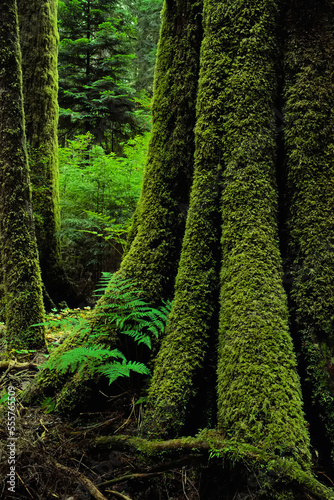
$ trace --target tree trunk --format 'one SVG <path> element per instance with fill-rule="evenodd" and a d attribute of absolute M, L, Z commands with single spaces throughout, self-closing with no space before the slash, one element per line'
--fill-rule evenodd
<path fill-rule="evenodd" d="M 334 270 L 333 263 L 334 239 L 333 201 L 334 197 L 334 159 L 333 155 L 334 133 L 333 109 L 334 105 L 334 87 L 333 80 L 334 64 L 333 7 L 324 1 L 313 3 L 303 2 L 303 9 L 301 14 L 301 2 L 293 1 L 288 11 L 286 26 L 288 36 L 285 51 L 285 67 L 286 79 L 284 93 L 286 114 L 285 119 L 285 136 L 289 199 L 289 258 L 291 269 L 291 288 L 292 310 L 295 332 L 303 358 L 302 366 L 306 378 L 305 391 L 310 409 L 311 431 L 314 427 L 317 444 L 333 457 L 334 435 L 334 374 L 332 363 L 334 352 Z"/>
<path fill-rule="evenodd" d="M 121 274 L 132 277 L 146 293 L 149 300 L 155 303 L 172 296 L 184 229 L 189 199 L 189 189 L 193 172 L 195 110 L 201 34 L 201 4 L 199 0 L 185 3 L 179 0 L 165 2 L 162 15 L 162 25 L 155 74 L 152 136 L 150 141 L 142 194 L 136 217 L 137 232 L 133 242 L 121 265 Z"/>
<path fill-rule="evenodd" d="M 287 301 L 282 282 L 282 264 L 279 249 L 277 219 L 278 211 L 275 172 L 275 123 L 274 106 L 276 90 L 275 60 L 278 51 L 276 40 L 278 5 L 276 1 L 258 0 L 255 5 L 248 1 L 239 2 L 218 20 L 224 28 L 222 44 L 227 62 L 224 103 L 225 131 L 223 150 L 225 169 L 223 176 L 222 219 L 222 260 L 220 290 L 220 318 L 218 364 L 218 427 L 225 437 L 259 446 L 276 454 L 289 456 L 308 467 L 310 459 L 309 442 L 302 410 L 300 383 L 296 371 L 296 361 L 288 326 L 288 312 Z M 247 16 L 239 15 L 244 8 Z"/>
<path fill-rule="evenodd" d="M 57 15 L 57 0 L 20 0 L 19 4 L 20 32 L 22 55 L 23 86 L 26 126 L 26 131 L 33 189 L 33 204 L 35 219 L 36 231 L 43 282 L 47 293 L 56 304 L 64 300 L 73 306 L 73 291 L 62 268 L 60 258 L 60 241 L 59 237 L 60 225 L 58 171 L 58 149 L 57 136 L 58 114 L 58 75 L 57 68 L 58 46 Z M 51 303 L 45 302 L 50 308 Z"/>
<path fill-rule="evenodd" d="M 36 349 L 45 346 L 45 332 L 42 326 L 29 328 L 32 324 L 41 323 L 44 319 L 40 270 L 32 216 L 30 183 L 26 149 L 22 92 L 21 53 L 20 54 L 16 0 L 3 0 L 0 5 L 1 28 L 0 33 L 0 177 L 1 248 L 2 272 L 4 286 L 6 337 L 9 347 Z"/>
<path fill-rule="evenodd" d="M 217 323 L 218 299 L 219 250 L 220 230 L 219 203 L 221 164 L 221 147 L 223 138 L 222 121 L 223 109 L 221 100 L 224 82 L 224 67 L 218 63 L 222 49 L 219 31 L 210 17 L 209 3 L 204 8 L 204 38 L 201 51 L 198 98 L 197 99 L 197 119 L 195 133 L 195 168 L 186 227 L 176 281 L 175 293 L 167 330 L 156 362 L 152 382 L 149 390 L 148 407 L 144 423 L 145 431 L 160 437 L 174 437 L 180 434 L 186 423 L 197 389 L 194 382 L 201 375 L 209 383 L 210 375 L 202 371 L 205 360 L 212 363 L 212 355 L 205 356 L 209 346 L 214 350 L 215 339 L 209 338 Z M 203 419 L 196 409 L 196 415 L 192 414 L 192 424 Z M 224 6 L 216 4 L 217 18 L 222 12 Z M 202 413 L 209 409 L 203 403 Z M 211 384 L 215 385 L 215 380 L 211 380 Z"/>

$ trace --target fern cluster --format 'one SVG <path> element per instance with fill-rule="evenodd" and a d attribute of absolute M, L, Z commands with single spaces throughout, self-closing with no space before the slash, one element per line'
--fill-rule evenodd
<path fill-rule="evenodd" d="M 94 346 L 81 346 L 63 353 L 61 357 L 56 360 L 49 362 L 48 367 L 51 369 L 55 369 L 61 373 L 65 373 L 67 371 L 76 372 L 80 375 L 85 367 L 92 373 L 100 373 L 106 376 L 109 380 L 109 385 L 121 376 L 129 376 L 131 370 L 140 374 L 150 375 L 150 371 L 144 364 L 134 361 L 127 361 L 124 355 L 117 349 L 110 349 L 106 348 L 102 345 Z M 119 359 L 122 361 L 114 361 L 110 362 L 110 359 Z"/>
<path fill-rule="evenodd" d="M 96 290 L 96 294 L 106 291 L 108 298 L 108 304 L 100 306 L 101 310 L 100 314 L 107 317 L 108 321 L 116 326 L 122 334 L 132 337 L 138 345 L 143 343 L 151 350 L 151 340 L 153 337 L 158 338 L 163 332 L 165 328 L 171 307 L 171 301 L 164 302 L 161 307 L 156 308 L 138 296 L 143 292 L 134 288 L 134 282 L 130 279 L 122 279 L 117 275 L 113 275 L 109 273 L 103 273 L 100 283 L 101 287 Z"/>
<path fill-rule="evenodd" d="M 151 350 L 151 338 L 157 338 L 164 331 L 171 306 L 171 302 L 166 302 L 159 308 L 155 308 L 138 296 L 142 292 L 136 288 L 134 282 L 129 279 L 124 279 L 119 276 L 108 273 L 103 273 L 99 286 L 94 294 L 99 295 L 106 293 L 108 297 L 108 304 L 102 305 L 98 314 L 106 318 L 106 323 L 114 325 L 121 335 L 126 335 L 132 338 L 136 344 L 144 344 Z M 97 337 L 109 336 L 106 330 L 100 328 L 91 331 L 86 345 L 80 346 L 63 353 L 59 356 L 51 357 L 47 364 L 47 368 L 56 370 L 61 373 L 70 372 L 76 372 L 80 375 L 84 369 L 94 373 L 99 373 L 107 377 L 110 384 L 120 377 L 129 376 L 132 371 L 144 375 L 149 375 L 150 371 L 145 364 L 137 361 L 128 361 L 123 353 L 117 349 L 112 349 L 101 343 L 92 346 Z M 90 326 L 89 321 L 81 318 L 76 327 L 71 330 L 77 332 L 79 327 L 85 334 Z"/>

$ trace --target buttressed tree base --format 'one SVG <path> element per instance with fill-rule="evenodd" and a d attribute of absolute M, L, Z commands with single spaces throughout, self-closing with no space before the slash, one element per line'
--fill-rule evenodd
<path fill-rule="evenodd" d="M 131 243 L 118 275 L 133 279 L 152 304 L 174 298 L 167 327 L 156 355 L 139 437 L 104 436 L 95 443 L 102 448 L 136 450 L 146 457 L 162 452 L 207 453 L 215 462 L 206 479 L 219 476 L 217 489 L 210 491 L 210 498 L 303 499 L 334 499 L 334 492 L 313 479 L 311 454 L 320 426 L 326 442 L 319 451 L 325 456 L 333 451 L 333 383 L 331 367 L 333 310 L 332 193 L 333 132 L 331 110 L 334 100 L 332 76 L 333 56 L 333 7 L 326 2 L 293 1 L 288 4 L 271 0 L 204 0 L 204 6 L 197 0 L 165 0 L 154 85 L 153 127 L 142 193 L 131 233 Z M 71 383 L 80 384 L 75 377 L 66 383 L 66 395 L 59 385 L 59 410 L 66 414 L 66 404 L 73 408 L 83 400 L 68 390 Z M 37 382 L 37 393 L 51 386 L 57 375 L 47 370 Z M 110 344 L 123 347 L 115 325 L 106 325 L 110 330 Z M 103 323 L 97 311 L 91 328 Z M 108 292 L 99 304 L 108 304 Z M 62 350 L 74 346 L 72 338 Z M 283 117 L 284 126 L 279 125 L 276 117 Z"/>

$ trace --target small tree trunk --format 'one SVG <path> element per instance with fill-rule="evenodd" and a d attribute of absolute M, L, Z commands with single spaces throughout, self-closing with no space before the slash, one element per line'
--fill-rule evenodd
<path fill-rule="evenodd" d="M 6 318 L 6 337 L 10 347 L 39 348 L 45 346 L 45 336 L 44 327 L 29 328 L 32 324 L 41 323 L 44 319 L 40 270 L 32 216 L 30 184 L 26 150 L 22 96 L 21 56 L 19 42 L 16 0 L 3 0 L 0 5 L 0 17 L 1 21 L 0 38 L 0 175 L 1 250 Z"/>
<path fill-rule="evenodd" d="M 60 225 L 58 171 L 58 149 L 57 136 L 58 114 L 58 75 L 57 68 L 58 46 L 57 15 L 57 0 L 20 0 L 19 4 L 20 32 L 23 66 L 23 86 L 27 140 L 29 151 L 31 174 L 33 189 L 33 205 L 35 217 L 36 231 L 43 282 L 51 300 L 57 303 L 63 300 L 68 301 L 70 306 L 73 293 L 72 288 L 62 268 L 60 258 L 60 241 L 59 237 Z"/>

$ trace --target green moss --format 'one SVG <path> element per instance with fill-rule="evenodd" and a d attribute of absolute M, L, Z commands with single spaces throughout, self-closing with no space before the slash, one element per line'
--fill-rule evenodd
<path fill-rule="evenodd" d="M 214 343 L 209 334 L 214 331 L 218 304 L 218 274 L 220 226 L 219 213 L 219 193 L 220 187 L 222 132 L 221 121 L 223 112 L 221 98 L 224 71 L 221 62 L 221 33 L 215 29 L 215 23 L 211 17 L 212 9 L 210 2 L 206 2 L 203 10 L 204 36 L 201 49 L 199 84 L 197 103 L 197 119 L 195 133 L 195 163 L 194 178 L 191 190 L 189 209 L 176 282 L 174 301 L 165 336 L 155 366 L 152 382 L 149 390 L 147 414 L 145 420 L 146 430 L 160 436 L 175 436 L 180 434 L 185 423 L 186 415 L 196 391 L 194 380 L 203 369 L 208 346 Z M 215 3 L 218 18 L 224 9 L 221 3 Z"/>
<path fill-rule="evenodd" d="M 128 277 L 132 277 L 147 292 L 149 301 L 156 303 L 172 294 L 179 257 L 185 222 L 185 217 L 189 200 L 189 188 L 193 171 L 195 108 L 198 75 L 199 55 L 199 46 L 201 38 L 201 25 L 200 20 L 201 4 L 200 0 L 193 0 L 186 4 L 178 0 L 165 2 L 162 17 L 162 25 L 155 74 L 152 135 L 149 147 L 141 199 L 137 216 L 137 232 L 132 244 L 121 265 L 121 273 Z"/>
<path fill-rule="evenodd" d="M 6 337 L 9 347 L 40 348 L 45 345 L 45 330 L 43 326 L 28 329 L 30 325 L 43 322 L 44 316 L 40 271 L 32 217 L 30 183 L 25 140 L 24 118 L 22 95 L 21 55 L 19 44 L 16 4 L 13 0 L 5 0 L 0 7 L 1 22 L 0 35 L 0 85 L 1 89 L 0 100 L 0 177 L 1 245 L 2 273 L 5 305 Z"/>
<path fill-rule="evenodd" d="M 252 444 L 277 454 L 291 457 L 304 466 L 309 467 L 309 442 L 302 410 L 300 385 L 296 370 L 296 361 L 288 328 L 288 314 L 287 301 L 282 285 L 282 265 L 279 251 L 277 225 L 277 193 L 275 181 L 275 167 L 274 104 L 276 84 L 275 61 L 277 51 L 275 38 L 277 5 L 275 1 L 259 0 L 251 5 L 245 1 L 239 2 L 222 16 L 217 18 L 217 27 L 223 34 L 221 42 L 225 51 L 224 55 L 226 79 L 224 93 L 224 134 L 223 152 L 225 167 L 223 178 L 222 211 L 222 252 L 218 370 L 218 426 L 226 437 Z"/>
<path fill-rule="evenodd" d="M 284 92 L 286 114 L 285 137 L 290 208 L 288 225 L 290 241 L 288 258 L 292 271 L 291 297 L 293 317 L 300 342 L 314 409 L 320 415 L 326 429 L 329 448 L 334 449 L 334 412 L 333 408 L 334 376 L 331 366 L 334 353 L 334 289 L 333 244 L 334 225 L 333 214 L 334 184 L 334 124 L 333 117 L 334 95 L 333 76 L 334 66 L 333 7 L 324 2 L 316 4 L 316 12 L 313 4 L 306 4 L 301 17 L 299 7 L 293 2 L 287 14 L 287 40 L 285 48 L 285 66 L 286 80 Z"/>
<path fill-rule="evenodd" d="M 58 174 L 58 147 L 57 136 L 58 114 L 58 83 L 57 60 L 58 55 L 57 0 L 33 0 L 29 2 L 18 2 L 22 56 L 23 86 L 27 138 L 31 174 L 33 203 L 36 231 L 43 281 L 47 291 L 52 299 L 57 303 L 61 300 L 68 300 L 69 293 L 66 289 L 68 284 L 61 267 L 60 256 L 60 241 L 59 236 L 60 222 Z"/>
<path fill-rule="evenodd" d="M 295 461 L 285 458 L 280 458 L 257 447 L 235 441 L 227 440 L 216 432 L 204 429 L 198 436 L 165 441 L 157 440 L 150 441 L 136 437 L 122 435 L 106 436 L 100 436 L 95 439 L 96 448 L 127 451 L 133 453 L 139 453 L 150 458 L 155 458 L 155 463 L 162 455 L 171 457 L 186 453 L 188 458 L 194 454 L 198 457 L 202 455 L 202 464 L 208 456 L 208 465 L 206 469 L 217 470 L 217 477 L 213 478 L 224 486 L 224 498 L 230 499 L 237 498 L 255 498 L 259 500 L 279 500 L 296 499 L 329 500 L 334 498 L 334 492 L 317 481 L 309 471 L 305 472 Z M 206 478 L 202 467 L 202 476 L 201 481 L 204 486 L 210 477 Z"/>

